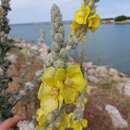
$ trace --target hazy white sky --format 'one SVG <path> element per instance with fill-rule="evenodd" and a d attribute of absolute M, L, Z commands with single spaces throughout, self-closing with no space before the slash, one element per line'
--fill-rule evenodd
<path fill-rule="evenodd" d="M 63 14 L 64 21 L 65 20 L 71 20 L 73 17 L 74 11 L 78 8 L 80 7 L 81 3 L 84 0 L 12 0 L 11 3 L 12 11 L 10 12 L 8 17 L 9 17 L 11 23 L 22 23 L 35 22 L 46 21 L 50 21 L 50 10 L 53 3 L 56 3 L 60 8 Z M 101 16 L 102 17 L 115 17 L 115 16 L 123 14 L 128 15 L 130 16 L 130 0 L 100 0 L 100 1 L 98 4 L 98 9 L 97 7 L 98 12 Z"/>

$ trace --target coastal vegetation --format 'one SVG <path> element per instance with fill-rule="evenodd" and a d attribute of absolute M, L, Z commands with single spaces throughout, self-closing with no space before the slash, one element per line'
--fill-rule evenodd
<path fill-rule="evenodd" d="M 13 106 L 11 102 L 8 100 L 11 100 L 12 97 L 11 94 L 6 91 L 8 87 L 8 84 L 11 80 L 11 78 L 7 75 L 7 71 L 9 67 L 10 63 L 6 58 L 7 53 L 11 47 L 11 46 L 8 39 L 8 34 L 10 30 L 10 25 L 9 27 L 8 22 L 7 15 L 9 10 L 10 12 L 10 0 L 1 0 L 0 11 L 0 120 L 3 120 L 11 116 L 12 116 L 12 114 L 11 110 Z"/>
<path fill-rule="evenodd" d="M 130 17 L 129 16 L 121 15 L 119 16 L 118 16 L 114 18 L 104 18 L 102 19 L 102 23 L 109 23 L 107 24 L 112 23 L 125 23 L 123 24 L 128 23 L 130 23 Z"/>
<path fill-rule="evenodd" d="M 122 16 L 119 16 L 114 19 L 115 21 L 119 21 L 130 20 L 130 17 L 124 15 L 120 15 Z"/>

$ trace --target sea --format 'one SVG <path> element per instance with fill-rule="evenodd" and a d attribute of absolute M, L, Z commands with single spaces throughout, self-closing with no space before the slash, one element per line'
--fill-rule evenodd
<path fill-rule="evenodd" d="M 85 60 L 90 61 L 97 65 L 107 65 L 108 67 L 112 67 L 116 69 L 129 75 L 130 75 L 130 24 L 102 24 L 99 29 L 95 32 L 94 33 L 90 32 L 89 31 L 86 37 L 86 42 L 83 44 L 79 45 L 79 47 L 77 49 L 73 50 L 73 54 L 77 55 L 81 55 L 78 53 L 83 52 L 84 52 L 85 58 Z M 38 44 L 38 41 L 40 33 L 42 30 L 45 34 L 45 41 L 48 46 L 51 46 L 51 40 L 52 42 L 51 35 L 51 27 L 50 23 L 31 23 L 29 24 L 15 24 L 11 25 L 11 29 L 10 36 L 13 37 L 26 40 L 27 42 L 31 42 L 33 44 Z M 70 31 L 70 25 L 69 23 L 65 23 L 65 33 L 67 38 L 67 35 Z"/>

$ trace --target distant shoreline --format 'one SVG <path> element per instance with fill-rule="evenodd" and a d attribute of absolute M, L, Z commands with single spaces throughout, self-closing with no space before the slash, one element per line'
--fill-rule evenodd
<path fill-rule="evenodd" d="M 108 20 L 102 20 L 102 22 L 100 23 L 105 24 L 130 24 L 130 19 L 121 21 Z"/>
<path fill-rule="evenodd" d="M 103 20 L 102 18 L 101 23 L 102 24 L 130 24 L 130 18 L 129 20 L 119 21 L 118 22 L 113 20 Z M 9 25 L 13 26 L 16 25 L 14 26 L 19 25 L 24 25 L 37 24 L 44 24 L 42 23 L 47 24 L 52 24 L 49 22 L 32 22 L 28 23 L 17 23 L 15 24 L 16 23 L 12 24 Z M 66 24 L 71 24 L 72 21 L 62 21 Z"/>

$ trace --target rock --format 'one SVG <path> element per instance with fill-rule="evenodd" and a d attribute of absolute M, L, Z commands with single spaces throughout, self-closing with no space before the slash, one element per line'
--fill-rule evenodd
<path fill-rule="evenodd" d="M 116 87 L 116 88 L 120 94 L 124 94 L 124 85 L 126 84 L 122 83 L 119 83 Z"/>
<path fill-rule="evenodd" d="M 96 72 L 97 72 L 99 77 L 107 77 L 108 75 L 108 71 L 106 66 L 100 66 L 96 68 Z"/>
<path fill-rule="evenodd" d="M 88 75 L 97 76 L 97 73 L 95 69 L 89 69 L 87 72 Z"/>
<path fill-rule="evenodd" d="M 111 105 L 107 105 L 106 104 L 105 109 L 108 113 L 112 120 L 112 123 L 115 128 L 120 128 L 118 129 L 124 128 L 128 128 L 128 122 L 124 119 L 122 117 L 120 113 L 117 108 Z"/>
<path fill-rule="evenodd" d="M 124 95 L 129 96 L 130 96 L 130 81 L 129 81 L 125 84 L 124 89 Z"/>
<path fill-rule="evenodd" d="M 114 75 L 118 75 L 119 73 L 116 69 L 110 68 L 109 71 L 109 75 L 113 76 Z"/>
<path fill-rule="evenodd" d="M 113 75 L 112 77 L 110 76 L 111 77 L 113 81 L 118 82 L 122 81 L 120 80 L 122 79 L 118 76 L 120 75 Z"/>
<path fill-rule="evenodd" d="M 91 62 L 87 62 L 89 63 L 84 63 L 83 66 L 85 70 L 92 69 L 93 67 L 93 63 Z"/>
<path fill-rule="evenodd" d="M 117 84 L 116 88 L 120 94 L 127 96 L 130 96 L 130 81 L 125 82 L 127 83 L 122 83 L 124 82 Z"/>
<path fill-rule="evenodd" d="M 121 72 L 119 74 L 120 77 L 126 78 L 127 76 L 127 75 Z"/>
<path fill-rule="evenodd" d="M 96 68 L 96 71 L 99 73 L 107 73 L 108 71 L 106 67 L 107 66 L 100 66 Z"/>
<path fill-rule="evenodd" d="M 33 122 L 25 121 L 20 121 L 17 125 L 17 126 L 19 129 L 20 130 L 36 130 Z"/>
<path fill-rule="evenodd" d="M 87 76 L 88 81 L 92 82 L 93 83 L 98 83 L 99 82 L 99 78 L 98 80 L 95 76 Z"/>

